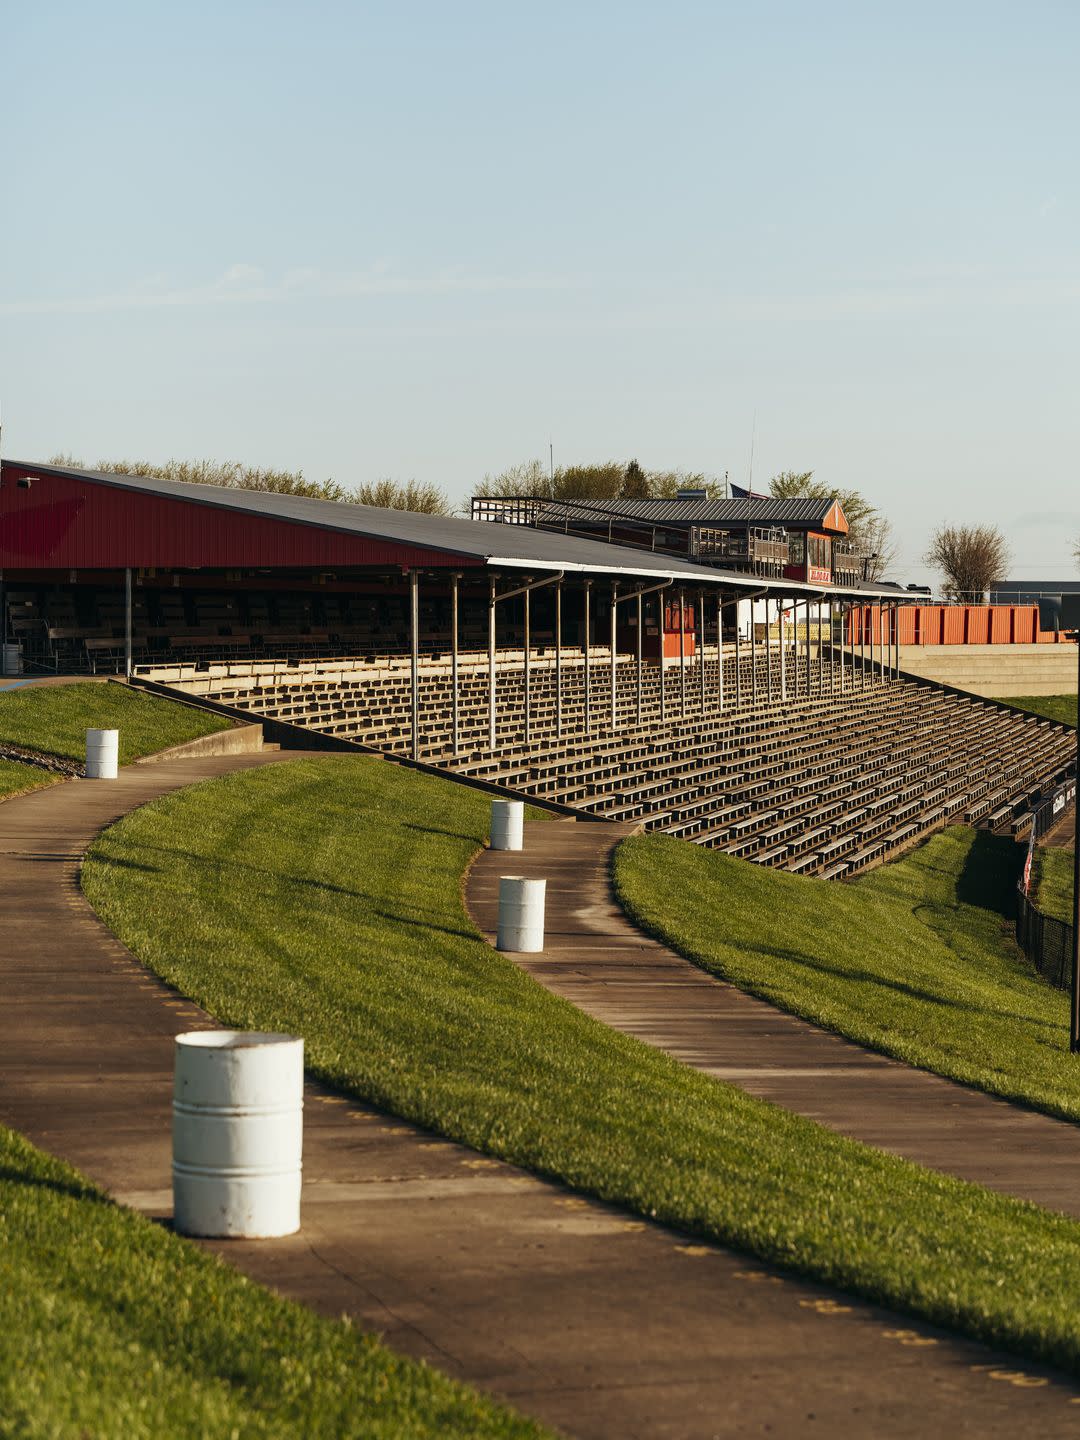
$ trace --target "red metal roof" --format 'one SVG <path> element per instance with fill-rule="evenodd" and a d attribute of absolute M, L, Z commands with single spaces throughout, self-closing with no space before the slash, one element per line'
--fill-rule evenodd
<path fill-rule="evenodd" d="M 0 566 L 13 569 L 205 568 L 363 566 L 446 566 L 447 552 L 219 506 L 192 503 L 182 498 L 100 483 L 53 469 L 5 462 L 0 485 Z M 469 567 L 483 562 L 463 555 L 452 562 Z"/>

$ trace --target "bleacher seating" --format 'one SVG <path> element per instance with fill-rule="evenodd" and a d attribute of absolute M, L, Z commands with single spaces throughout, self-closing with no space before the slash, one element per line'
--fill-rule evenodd
<path fill-rule="evenodd" d="M 530 741 L 524 742 L 524 667 L 504 657 L 497 678 L 496 750 L 489 750 L 487 666 L 482 655 L 463 656 L 459 686 L 459 748 L 452 752 L 452 686 L 448 664 L 424 663 L 419 694 L 420 758 L 454 773 L 605 818 L 629 820 L 767 865 L 838 879 L 890 857 L 947 823 L 964 822 L 1017 831 L 1040 798 L 1072 770 L 1076 735 L 1052 722 L 925 684 L 890 680 L 816 657 L 800 656 L 797 699 L 793 658 L 785 659 L 786 700 L 781 699 L 780 661 L 774 651 L 769 672 L 759 655 L 755 674 L 745 653 L 737 683 L 734 656 L 724 658 L 724 710 L 716 661 L 667 668 L 662 685 L 656 666 L 644 666 L 638 719 L 637 671 L 629 656 L 617 658 L 613 728 L 609 655 L 598 652 L 590 668 L 587 736 L 585 670 L 580 654 L 562 664 L 562 735 L 557 734 L 556 680 L 550 653 L 536 653 L 530 667 Z M 188 684 L 231 706 L 401 754 L 412 750 L 411 697 L 408 665 L 387 657 L 378 666 L 345 661 L 331 673 L 319 664 L 296 673 L 216 674 Z"/>

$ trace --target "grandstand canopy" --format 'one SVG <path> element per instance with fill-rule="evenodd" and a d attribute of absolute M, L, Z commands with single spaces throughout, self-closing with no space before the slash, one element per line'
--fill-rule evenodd
<path fill-rule="evenodd" d="M 720 527 L 736 525 L 773 526 L 793 530 L 811 530 L 840 535 L 848 533 L 849 526 L 841 505 L 834 499 L 795 497 L 786 499 L 756 496 L 712 499 L 692 493 L 670 498 L 645 498 L 579 499 L 545 502 L 545 508 L 550 514 L 564 510 L 578 514 L 592 512 L 667 525 L 711 525 Z"/>
<path fill-rule="evenodd" d="M 647 578 L 740 591 L 814 595 L 828 592 L 897 595 L 891 586 L 821 587 L 785 579 L 773 582 L 637 548 L 511 524 L 495 524 L 359 505 L 11 460 L 0 466 L 0 566 L 6 572 L 138 569 L 198 570 L 257 566 L 268 570 L 337 567 L 356 569 L 508 569 Z M 711 501 L 704 506 L 746 507 L 746 501 Z M 693 507 L 697 502 L 619 502 Z M 821 510 L 821 502 L 753 502 L 762 504 L 811 505 Z"/>

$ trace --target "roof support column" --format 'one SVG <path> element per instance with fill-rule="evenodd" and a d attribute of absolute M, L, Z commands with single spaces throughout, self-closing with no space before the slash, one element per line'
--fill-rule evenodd
<path fill-rule="evenodd" d="M 786 627 L 784 607 L 782 597 L 778 602 L 779 651 L 780 655 L 780 696 L 782 705 L 787 703 L 787 672 L 785 648 L 786 634 Z"/>
<path fill-rule="evenodd" d="M 451 577 L 451 656 L 452 678 L 452 751 L 454 756 L 458 756 L 460 749 L 460 735 L 459 731 L 460 709 L 459 680 L 459 590 L 460 574 L 454 573 Z"/>
<path fill-rule="evenodd" d="M 530 668 L 531 618 L 530 591 L 527 587 L 523 594 L 524 626 L 523 680 L 524 688 L 524 737 L 526 745 L 531 744 L 531 713 Z"/>
<path fill-rule="evenodd" d="M 724 659 L 723 655 L 722 614 L 723 604 L 720 591 L 718 589 L 716 597 L 717 651 L 717 669 L 718 703 L 719 714 L 724 712 Z"/>
<path fill-rule="evenodd" d="M 132 569 L 129 565 L 125 571 L 125 677 L 131 679 L 133 664 L 133 634 Z"/>
<path fill-rule="evenodd" d="M 488 622 L 488 712 L 489 750 L 494 752 L 496 747 L 496 677 L 495 672 L 496 650 L 496 589 L 495 580 L 492 576 L 489 581 Z"/>
<path fill-rule="evenodd" d="M 839 662 L 840 670 L 839 685 L 841 697 L 845 692 L 845 656 L 847 633 L 847 607 L 843 601 L 839 605 L 840 613 L 840 649 Z"/>
<path fill-rule="evenodd" d="M 684 591 L 680 589 L 678 593 L 679 613 L 679 670 L 680 692 L 680 718 L 685 720 L 686 710 L 686 666 L 685 643 L 685 606 Z"/>
<path fill-rule="evenodd" d="M 611 591 L 610 642 L 610 727 L 613 734 L 616 729 L 616 712 L 617 708 L 616 691 L 617 678 L 616 673 L 617 615 L 617 597 L 618 587 L 617 582 L 612 582 Z"/>
<path fill-rule="evenodd" d="M 894 602 L 893 609 L 893 628 L 894 644 L 893 655 L 894 659 L 893 668 L 893 677 L 894 681 L 898 681 L 900 672 L 899 667 L 899 606 L 898 602 Z"/>
<path fill-rule="evenodd" d="M 584 583 L 584 732 L 587 738 L 590 734 L 591 719 L 590 666 L 590 602 L 592 581 L 587 579 Z"/>
<path fill-rule="evenodd" d="M 835 696 L 836 688 L 836 672 L 833 653 L 834 649 L 834 604 L 831 596 L 828 602 L 829 661 L 830 665 L 829 677 L 830 681 L 829 689 L 831 695 Z"/>
<path fill-rule="evenodd" d="M 871 682 L 873 681 L 875 665 L 875 643 L 874 612 L 873 605 L 867 607 L 869 624 L 869 677 Z"/>
<path fill-rule="evenodd" d="M 823 608 L 822 598 L 819 596 L 817 604 L 818 667 L 818 695 L 824 695 L 824 649 Z"/>
<path fill-rule="evenodd" d="M 864 689 L 866 684 L 866 615 L 867 607 L 860 602 L 859 609 L 859 636 L 860 658 L 860 677 L 859 686 L 860 690 Z"/>
<path fill-rule="evenodd" d="M 563 727 L 562 700 L 562 581 L 558 580 L 555 586 L 555 669 L 556 687 L 555 706 L 556 728 L 556 740 L 561 739 Z"/>
<path fill-rule="evenodd" d="M 643 601 L 640 591 L 636 598 L 636 620 L 637 624 L 636 647 L 636 723 L 639 728 L 642 723 L 642 708 L 643 660 Z"/>
<path fill-rule="evenodd" d="M 409 573 L 410 597 L 410 673 L 411 687 L 410 700 L 411 722 L 411 754 L 414 761 L 419 759 L 420 747 L 419 724 L 419 572 L 414 569 Z"/>
<path fill-rule="evenodd" d="M 767 702 L 771 705 L 773 697 L 773 690 L 771 660 L 771 621 L 770 616 L 772 605 L 771 600 L 766 596 L 765 603 L 765 657 L 766 679 L 766 692 Z"/>
<path fill-rule="evenodd" d="M 704 717 L 706 705 L 706 667 L 704 602 L 705 596 L 703 590 L 699 590 L 698 597 L 699 670 L 700 688 L 700 713 Z"/>
<path fill-rule="evenodd" d="M 750 631 L 751 653 L 751 693 L 752 707 L 756 710 L 758 693 L 758 687 L 756 657 L 756 625 L 754 607 L 757 598 L 752 598 L 750 602 Z"/>

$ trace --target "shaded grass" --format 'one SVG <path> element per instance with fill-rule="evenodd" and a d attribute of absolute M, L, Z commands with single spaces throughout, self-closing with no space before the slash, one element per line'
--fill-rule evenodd
<path fill-rule="evenodd" d="M 6 798 L 55 783 L 61 779 L 60 775 L 56 774 L 14 761 L 0 759 L 0 799 Z"/>
<path fill-rule="evenodd" d="M 690 1232 L 714 1238 L 797 1271 L 1080 1373 L 1080 1224 L 871 1149 L 698 1072 L 574 1009 L 482 942 L 462 907 L 460 876 L 487 830 L 488 799 L 463 787 L 367 759 L 328 757 L 301 760 L 200 785 L 157 801 L 106 832 L 88 857 L 83 886 L 98 911 L 148 965 L 231 1025 L 301 1032 L 311 1069 L 337 1086 L 453 1138 Z M 681 855 L 696 863 L 718 859 L 678 841 L 631 841 L 626 858 L 666 887 Z M 930 949 L 941 947 L 930 923 L 911 919 Z M 872 921 L 887 901 L 866 897 Z M 878 940 L 872 922 L 859 933 Z M 694 883 L 712 883 L 695 867 Z"/>
<path fill-rule="evenodd" d="M 1007 704 L 1030 711 L 1035 714 L 1076 727 L 1077 723 L 1077 694 L 1072 694 L 1050 696 L 997 697 Z"/>
<path fill-rule="evenodd" d="M 395 1355 L 347 1324 L 326 1320 L 253 1284 L 229 1266 L 136 1214 L 113 1204 L 72 1169 L 0 1126 L 0 1436 L 167 1438 L 171 1437 L 388 1437 L 454 1436 L 537 1437 L 546 1432 L 438 1373 Z"/>
<path fill-rule="evenodd" d="M 121 764 L 169 747 L 231 727 L 227 719 L 136 690 L 120 683 L 86 683 L 33 687 L 0 694 L 0 740 L 77 761 L 85 757 L 85 733 L 88 728 L 118 728 Z"/>
<path fill-rule="evenodd" d="M 791 876 L 662 837 L 635 837 L 619 847 L 615 881 L 623 904 L 636 920 L 699 965 L 782 1008 L 908 1063 L 1070 1119 L 1080 1118 L 1080 1069 L 1068 1056 L 1068 1001 L 1030 968 L 1013 940 L 1014 888 L 1024 851 L 1012 841 L 957 825 L 940 833 L 905 858 L 848 884 Z"/>

